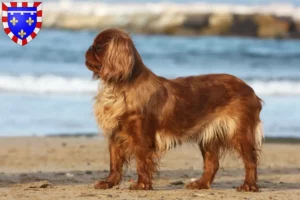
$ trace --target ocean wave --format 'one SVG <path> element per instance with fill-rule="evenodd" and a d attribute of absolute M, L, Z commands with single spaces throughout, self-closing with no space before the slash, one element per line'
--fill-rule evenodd
<path fill-rule="evenodd" d="M 94 81 L 89 79 L 77 78 L 70 78 L 50 75 L 38 76 L 25 75 L 17 76 L 4 75 L 0 75 L 0 91 L 4 92 L 17 93 L 49 94 L 61 94 L 65 95 L 80 94 L 95 94 L 97 90 L 98 85 L 98 81 Z M 286 80 L 250 80 L 246 81 L 255 91 L 259 95 L 300 95 L 300 81 Z"/>
<path fill-rule="evenodd" d="M 2 75 L 0 78 L 0 91 L 11 92 L 15 92 L 43 94 L 49 94 L 53 93 L 64 94 L 85 94 L 94 93 L 97 89 L 97 82 L 88 79 L 76 78 L 69 78 L 57 76 L 49 75 L 39 76 L 41 77 L 27 75 L 17 76 Z"/>

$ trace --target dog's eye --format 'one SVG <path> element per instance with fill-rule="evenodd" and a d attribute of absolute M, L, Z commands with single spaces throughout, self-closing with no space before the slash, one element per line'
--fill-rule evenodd
<path fill-rule="evenodd" d="M 98 43 L 95 47 L 95 50 L 98 51 L 102 49 L 102 48 Z"/>

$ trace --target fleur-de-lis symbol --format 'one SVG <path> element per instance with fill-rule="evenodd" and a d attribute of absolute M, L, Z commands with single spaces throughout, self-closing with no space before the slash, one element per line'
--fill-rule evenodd
<path fill-rule="evenodd" d="M 9 21 L 13 24 L 14 27 L 18 22 L 18 21 L 14 16 L 12 20 Z"/>
<path fill-rule="evenodd" d="M 33 25 L 31 24 L 34 23 L 34 20 L 30 19 L 32 18 L 30 16 L 28 20 L 26 20 L 26 24 L 27 22 L 29 26 Z"/>
<path fill-rule="evenodd" d="M 23 29 L 21 29 L 21 31 L 17 34 L 21 36 L 22 39 L 26 34 L 27 33 L 23 31 Z"/>

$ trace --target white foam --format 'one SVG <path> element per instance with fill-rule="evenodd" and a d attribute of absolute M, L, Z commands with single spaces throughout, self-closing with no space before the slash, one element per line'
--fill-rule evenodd
<path fill-rule="evenodd" d="M 8 76 L 2 75 L 0 78 L 0 90 L 8 92 L 15 92 L 32 93 L 45 94 L 50 93 L 73 94 L 78 94 L 95 93 L 97 90 L 97 81 L 87 80 L 89 79 L 72 78 L 68 78 L 50 75 L 47 75 L 39 77 L 27 75 L 19 76 Z"/>
<path fill-rule="evenodd" d="M 49 94 L 63 94 L 67 95 L 78 94 L 95 94 L 97 90 L 98 81 L 93 81 L 89 79 L 79 78 L 71 78 L 49 75 L 42 76 L 38 77 L 39 76 L 24 75 L 20 76 L 0 75 L 0 91 L 19 93 Z M 257 81 L 253 80 L 246 83 L 250 84 L 258 95 L 300 95 L 300 81 L 277 80 L 271 81 Z"/>
<path fill-rule="evenodd" d="M 249 83 L 255 91 L 257 94 L 266 95 L 300 95 L 300 81 L 292 81 L 285 80 L 281 81 L 255 81 L 249 82 Z"/>

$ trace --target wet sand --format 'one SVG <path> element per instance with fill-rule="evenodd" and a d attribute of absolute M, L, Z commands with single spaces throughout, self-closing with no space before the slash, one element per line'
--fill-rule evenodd
<path fill-rule="evenodd" d="M 200 151 L 192 145 L 183 146 L 169 152 L 162 160 L 160 170 L 154 181 L 154 191 L 131 191 L 127 189 L 132 181 L 136 179 L 136 175 L 134 162 L 127 170 L 121 185 L 108 190 L 93 190 L 93 183 L 107 175 L 109 167 L 109 159 L 106 141 L 98 137 L 15 137 L 7 138 L 1 137 L 0 142 L 0 200 L 17 199 L 43 200 L 58 199 L 146 199 L 174 199 L 178 200 L 191 199 L 273 199 L 300 199 L 300 144 L 284 143 L 264 143 L 259 170 L 259 180 L 258 184 L 262 190 L 257 193 L 237 193 L 234 188 L 242 183 L 244 176 L 243 163 L 234 155 L 229 154 L 221 160 L 221 167 L 217 174 L 211 190 L 190 190 L 184 189 L 184 184 L 201 176 L 203 166 Z"/>

